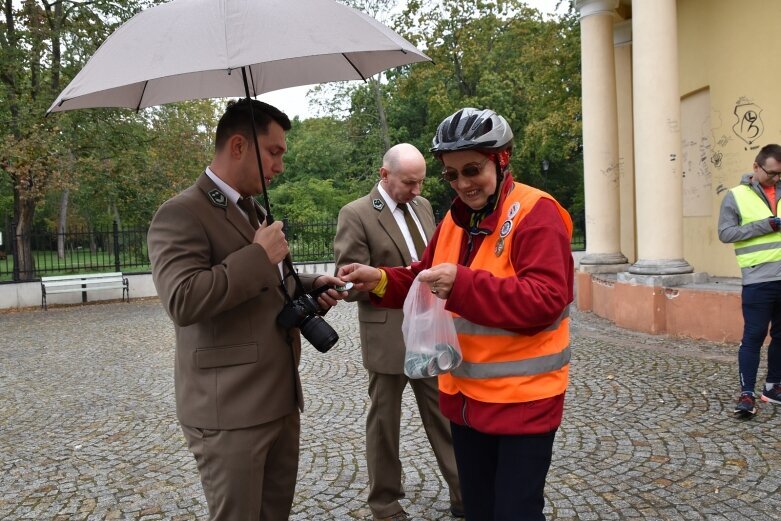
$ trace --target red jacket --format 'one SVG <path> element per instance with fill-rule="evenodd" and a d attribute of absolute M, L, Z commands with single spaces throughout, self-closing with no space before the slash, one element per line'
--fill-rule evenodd
<path fill-rule="evenodd" d="M 539 201 L 514 231 L 511 254 L 513 265 L 517 267 L 517 279 L 499 279 L 484 271 L 474 271 L 468 268 L 484 237 L 480 232 L 472 235 L 473 244 L 467 260 L 458 266 L 457 275 L 445 308 L 475 323 L 527 334 L 533 334 L 544 329 L 556 321 L 573 298 L 574 265 L 571 253 L 569 235 L 554 204 L 544 199 Z M 478 401 L 460 394 L 450 395 L 440 392 L 440 407 L 444 415 L 457 424 L 467 425 L 479 431 L 494 434 L 538 434 L 553 431 L 560 425 L 563 411 L 564 394 L 530 402 L 503 404 Z M 388 276 L 388 284 L 383 299 L 372 297 L 375 302 L 384 307 L 400 308 L 415 277 L 419 272 L 430 267 L 440 232 L 437 228 L 421 260 L 407 268 L 383 268 Z M 468 207 L 457 198 L 450 209 L 456 223 L 465 228 L 469 218 Z M 480 223 L 478 228 L 491 231 L 501 224 L 499 212 L 493 212 Z M 508 174 L 503 182 L 500 198 L 504 198 L 513 181 Z M 462 258 L 467 254 L 467 243 L 465 239 L 460 249 Z"/>

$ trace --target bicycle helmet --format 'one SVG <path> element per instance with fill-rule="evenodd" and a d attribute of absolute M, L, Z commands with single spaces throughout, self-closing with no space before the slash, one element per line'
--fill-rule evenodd
<path fill-rule="evenodd" d="M 464 150 L 478 149 L 490 151 L 499 151 L 512 146 L 513 132 L 505 119 L 492 110 L 488 109 L 462 108 L 441 122 L 432 141 L 432 147 L 430 151 L 438 157 L 443 153 Z"/>

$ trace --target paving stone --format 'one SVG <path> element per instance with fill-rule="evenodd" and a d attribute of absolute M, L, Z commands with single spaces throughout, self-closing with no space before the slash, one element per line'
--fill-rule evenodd
<path fill-rule="evenodd" d="M 197 471 L 175 418 L 173 387 L 174 335 L 172 325 L 156 299 L 70 307 L 0 314 L 0 487 L 0 519 L 75 520 L 194 520 L 208 517 Z M 774 519 L 780 509 L 781 473 L 777 463 L 781 443 L 775 435 L 781 425 L 780 409 L 760 402 L 760 413 L 750 422 L 735 420 L 730 413 L 736 396 L 736 346 L 648 335 L 624 330 L 594 316 L 573 310 L 571 384 L 567 394 L 564 422 L 558 433 L 547 489 L 546 516 L 552 520 L 674 519 L 711 520 Z M 325 355 L 304 344 L 301 366 L 306 405 L 302 418 L 301 455 L 292 520 L 371 520 L 366 501 L 368 482 L 364 454 L 365 418 L 368 405 L 367 376 L 361 364 L 356 304 L 341 303 L 326 318 L 341 336 L 338 344 Z M 411 391 L 404 396 L 400 446 L 407 497 L 401 502 L 413 519 L 427 521 L 451 520 L 447 490 L 425 437 Z M 765 373 L 764 352 L 759 381 Z"/>

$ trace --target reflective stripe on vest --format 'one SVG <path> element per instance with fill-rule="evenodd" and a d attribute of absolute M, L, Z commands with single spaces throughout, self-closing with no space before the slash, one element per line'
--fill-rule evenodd
<path fill-rule="evenodd" d="M 769 233 L 767 234 L 736 242 L 734 246 L 735 252 L 739 266 L 743 268 L 771 262 L 781 261 L 781 234 Z M 767 219 L 772 216 L 772 212 L 764 200 L 748 185 L 740 185 L 730 190 L 735 199 L 741 219 L 741 225 L 745 225 L 750 223 Z"/>
<path fill-rule="evenodd" d="M 529 376 L 552 372 L 561 369 L 569 363 L 571 356 L 571 349 L 568 345 L 564 350 L 558 353 L 512 362 L 478 363 L 463 362 L 451 373 L 457 376 L 465 378 L 479 379 L 515 376 Z"/>
<path fill-rule="evenodd" d="M 533 335 L 518 334 L 504 329 L 477 325 L 453 313 L 460 346 L 464 357 L 462 364 L 453 372 L 439 376 L 439 390 L 448 394 L 462 393 L 477 400 L 494 403 L 513 403 L 530 401 L 555 396 L 565 391 L 568 379 L 568 364 L 570 360 L 568 306 L 551 326 Z M 469 269 L 483 269 L 500 278 L 517 277 L 511 260 L 512 238 L 517 227 L 541 197 L 547 198 L 555 203 L 569 233 L 573 232 L 571 220 L 567 212 L 546 193 L 516 182 L 500 208 L 500 223 L 493 232 L 484 238 L 471 264 Z M 449 212 L 441 224 L 432 265 L 448 262 L 457 264 L 465 231 L 456 225 Z"/>
<path fill-rule="evenodd" d="M 454 316 L 454 322 L 457 333 L 491 336 L 520 336 L 505 329 L 488 327 L 475 324 L 458 316 Z M 557 329 L 564 318 L 568 318 L 570 314 L 570 309 L 568 305 L 557 320 L 551 325 L 544 329 L 544 331 L 552 331 Z"/>

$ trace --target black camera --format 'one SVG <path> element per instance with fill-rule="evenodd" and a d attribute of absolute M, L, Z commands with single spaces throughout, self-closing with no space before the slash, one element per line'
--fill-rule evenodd
<path fill-rule="evenodd" d="M 299 328 L 304 338 L 312 344 L 319 352 L 326 353 L 335 345 L 339 338 L 338 334 L 320 315 L 324 313 L 317 302 L 317 297 L 322 293 L 328 290 L 330 286 L 325 285 L 311 292 L 303 295 L 287 303 L 277 317 L 277 323 L 285 329 Z"/>

